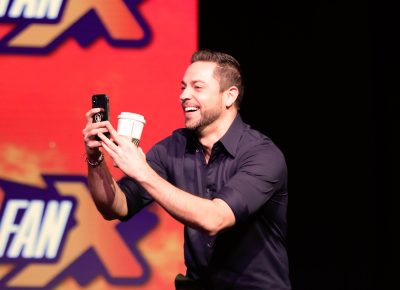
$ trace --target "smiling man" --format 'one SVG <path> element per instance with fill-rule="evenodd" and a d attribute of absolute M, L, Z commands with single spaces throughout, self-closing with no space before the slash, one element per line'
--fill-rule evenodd
<path fill-rule="evenodd" d="M 286 161 L 281 151 L 268 137 L 253 129 L 240 118 L 239 109 L 243 94 L 243 84 L 240 66 L 236 59 L 224 53 L 207 50 L 196 51 L 181 81 L 182 89 L 180 98 L 185 118 L 185 128 L 180 128 L 153 146 L 145 156 L 142 150 L 117 133 L 109 122 L 92 123 L 92 117 L 100 109 L 92 109 L 86 114 L 87 123 L 83 131 L 88 163 L 88 180 L 93 199 L 98 209 L 106 219 L 127 220 L 151 202 L 155 201 L 177 220 L 184 224 L 184 252 L 187 271 L 185 275 L 178 274 L 175 281 L 176 289 L 203 289 L 212 290 L 235 289 L 260 289 L 291 290 L 286 243 L 286 215 L 288 198 Z M 102 150 L 107 152 L 125 175 L 120 181 L 114 181 L 105 163 Z M 112 140 L 106 138 L 103 133 L 110 131 Z M 96 141 L 94 136 L 99 136 L 102 141 Z"/>

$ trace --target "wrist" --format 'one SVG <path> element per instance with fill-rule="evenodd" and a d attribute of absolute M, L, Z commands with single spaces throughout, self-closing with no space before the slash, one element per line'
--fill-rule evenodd
<path fill-rule="evenodd" d="M 101 154 L 102 154 L 102 150 L 99 148 L 85 148 L 85 155 L 86 159 L 89 159 L 90 161 L 94 161 L 100 158 Z"/>
<path fill-rule="evenodd" d="M 104 160 L 104 156 L 102 152 L 100 151 L 99 150 L 98 154 L 87 154 L 86 159 L 86 161 L 90 168 L 91 167 L 96 167 L 100 165 Z"/>
<path fill-rule="evenodd" d="M 154 180 L 154 171 L 147 163 L 146 166 L 136 172 L 134 179 L 142 185 L 150 183 L 150 181 Z"/>

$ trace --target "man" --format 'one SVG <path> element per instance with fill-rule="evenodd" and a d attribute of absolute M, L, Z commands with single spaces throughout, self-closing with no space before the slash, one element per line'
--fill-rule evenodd
<path fill-rule="evenodd" d="M 116 132 L 109 122 L 92 123 L 92 117 L 100 109 L 92 109 L 86 114 L 87 124 L 83 132 L 88 163 L 88 181 L 94 202 L 104 218 L 127 220 L 150 202 L 155 201 L 176 219 L 184 224 L 184 252 L 187 275 L 178 275 L 175 282 L 177 289 L 205 289 L 209 290 L 238 289 L 277 289 L 290 290 L 287 253 L 285 242 L 286 231 L 287 189 L 287 171 L 284 156 L 270 139 L 243 122 L 238 111 L 243 94 L 242 78 L 239 64 L 231 55 L 207 50 L 201 50 L 193 54 L 192 60 L 183 77 L 180 99 L 185 119 L 185 128 L 177 129 L 169 136 L 152 147 L 147 154 Z M 116 165 L 127 175 L 116 183 L 106 166 L 100 147 L 111 156 Z M 111 141 L 103 135 L 107 130 L 111 133 Z M 95 141 L 96 134 L 102 141 Z"/>

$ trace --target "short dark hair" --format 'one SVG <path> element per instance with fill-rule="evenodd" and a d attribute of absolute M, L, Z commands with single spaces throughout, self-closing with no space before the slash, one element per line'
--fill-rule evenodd
<path fill-rule="evenodd" d="M 208 49 L 200 49 L 193 54 L 191 60 L 191 64 L 198 61 L 211 62 L 218 64 L 214 72 L 214 75 L 219 82 L 221 91 L 225 91 L 227 89 L 232 86 L 236 86 L 239 92 L 237 98 L 235 102 L 236 108 L 239 109 L 243 96 L 244 90 L 244 86 L 241 68 L 239 62 L 232 56 L 228 54 Z"/>

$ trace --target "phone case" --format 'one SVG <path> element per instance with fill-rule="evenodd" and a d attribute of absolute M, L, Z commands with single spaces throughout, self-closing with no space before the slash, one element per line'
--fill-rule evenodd
<path fill-rule="evenodd" d="M 109 99 L 108 95 L 104 94 L 96 94 L 92 96 L 92 108 L 103 108 L 103 111 L 93 115 L 93 122 L 95 123 L 103 121 L 109 121 L 110 110 L 109 105 Z M 108 139 L 111 135 L 107 132 L 103 134 L 105 134 Z M 95 139 L 100 141 L 100 139 L 97 135 Z"/>

